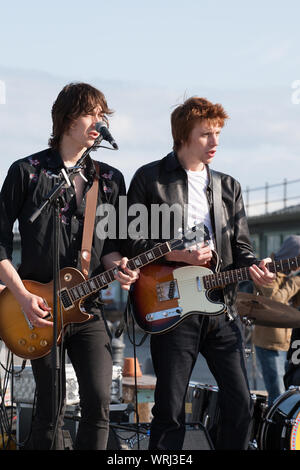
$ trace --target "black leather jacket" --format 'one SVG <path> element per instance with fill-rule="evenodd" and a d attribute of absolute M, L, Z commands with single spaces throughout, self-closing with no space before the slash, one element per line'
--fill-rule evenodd
<path fill-rule="evenodd" d="M 176 153 L 172 152 L 161 160 L 152 162 L 143 166 L 137 170 L 131 182 L 128 193 L 128 209 L 134 204 L 145 204 L 148 209 L 148 233 L 143 233 L 140 239 L 133 240 L 129 238 L 126 242 L 126 249 L 128 256 L 132 257 L 151 248 L 160 241 L 166 240 L 163 233 L 166 228 L 162 222 L 159 227 L 159 234 L 157 239 L 151 239 L 151 205 L 165 203 L 170 206 L 177 204 L 181 207 L 188 203 L 188 189 L 187 174 L 179 162 Z M 240 184 L 233 177 L 219 172 L 221 178 L 222 198 L 222 239 L 221 252 L 218 252 L 222 271 L 251 265 L 257 261 L 253 253 L 249 235 L 248 225 L 245 213 Z M 209 182 L 207 189 L 207 196 L 213 229 L 215 230 L 212 185 L 212 176 L 215 171 L 208 168 Z M 223 292 L 225 301 L 228 306 L 233 307 L 236 295 L 237 287 L 234 283 L 224 288 Z M 170 238 L 176 238 L 174 231 L 174 218 L 171 213 L 170 222 Z M 231 312 L 235 310 L 230 307 Z"/>

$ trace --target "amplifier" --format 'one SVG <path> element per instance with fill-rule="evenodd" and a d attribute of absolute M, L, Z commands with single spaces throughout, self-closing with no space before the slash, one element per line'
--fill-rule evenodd
<path fill-rule="evenodd" d="M 21 403 L 32 404 L 34 401 L 35 389 L 36 387 L 31 366 L 25 366 L 25 368 L 17 367 L 14 368 L 14 372 L 12 377 L 13 383 L 11 390 L 13 394 L 13 402 L 17 403 Z M 72 364 L 66 364 L 66 401 L 68 405 L 79 404 L 78 384 L 75 372 Z"/>
<path fill-rule="evenodd" d="M 22 403 L 33 404 L 34 401 L 35 389 L 36 388 L 31 365 L 24 368 L 19 367 L 14 367 L 14 372 L 12 376 L 13 383 L 11 389 L 13 392 L 13 397 L 12 401 L 16 403 Z M 79 404 L 79 389 L 76 375 L 72 364 L 66 362 L 65 366 L 66 374 L 66 404 L 70 405 Z M 122 367 L 114 365 L 113 368 L 111 395 L 111 403 L 119 403 L 122 397 Z"/>
<path fill-rule="evenodd" d="M 16 433 L 17 447 L 19 449 L 28 449 L 28 442 L 30 435 L 33 416 L 34 412 L 32 404 L 22 403 L 17 403 L 16 411 L 17 411 Z M 128 404 L 110 404 L 110 422 L 116 424 L 112 424 L 112 428 L 129 425 L 133 422 L 133 411 Z M 67 405 L 64 420 L 63 431 L 68 431 L 72 446 L 75 441 L 76 435 L 81 415 L 79 405 Z M 112 432 L 110 429 L 110 437 Z M 108 438 L 112 440 L 112 437 Z M 115 447 L 116 443 L 113 444 Z"/>

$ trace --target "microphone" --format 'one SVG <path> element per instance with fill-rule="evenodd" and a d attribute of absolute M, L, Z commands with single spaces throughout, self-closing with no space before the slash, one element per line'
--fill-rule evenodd
<path fill-rule="evenodd" d="M 96 123 L 95 127 L 97 132 L 101 135 L 104 140 L 109 142 L 113 147 L 113 148 L 117 150 L 118 149 L 118 145 L 117 144 L 110 133 L 105 122 L 104 121 L 100 121 Z"/>

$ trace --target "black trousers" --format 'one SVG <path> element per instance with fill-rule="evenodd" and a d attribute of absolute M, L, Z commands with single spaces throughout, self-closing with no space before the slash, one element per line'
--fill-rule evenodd
<path fill-rule="evenodd" d="M 101 450 L 106 449 L 109 427 L 110 390 L 112 378 L 112 357 L 110 335 L 105 322 L 100 313 L 87 322 L 68 325 L 64 336 L 63 349 L 67 351 L 75 371 L 78 380 L 81 412 L 81 417 L 74 447 L 80 449 Z M 47 356 L 31 361 L 33 373 L 35 378 L 37 395 L 36 400 L 36 413 L 33 422 L 31 444 L 31 449 L 48 449 L 52 448 L 53 431 L 52 426 L 52 357 L 49 353 Z M 62 400 L 58 420 L 57 443 L 54 449 L 63 449 L 62 431 L 63 419 L 65 408 L 65 394 L 66 390 L 65 381 L 65 369 L 63 360 L 62 367 Z"/>
<path fill-rule="evenodd" d="M 155 404 L 152 410 L 153 418 L 149 445 L 149 449 L 174 450 L 182 449 L 185 433 L 185 397 L 194 365 L 200 352 L 205 358 L 219 388 L 218 397 L 221 415 L 217 438 L 214 444 L 216 449 L 247 449 L 251 430 L 251 423 L 253 408 L 249 387 L 245 362 L 243 338 L 240 319 L 230 320 L 224 314 L 214 317 L 205 317 L 198 315 L 193 315 L 187 318 L 174 329 L 164 334 L 151 336 L 151 351 L 154 369 L 157 377 L 157 381 L 155 393 Z"/>

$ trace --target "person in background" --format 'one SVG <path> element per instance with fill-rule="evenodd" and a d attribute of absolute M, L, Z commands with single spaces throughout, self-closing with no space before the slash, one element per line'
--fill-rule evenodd
<path fill-rule="evenodd" d="M 271 405 L 277 397 L 281 395 L 285 390 L 284 379 L 287 363 L 287 354 L 290 344 L 292 328 L 275 328 L 255 325 L 253 331 L 252 339 L 258 360 L 261 366 L 262 373 L 268 395 L 268 404 Z M 292 272 L 288 275 L 281 273 L 277 273 L 276 279 L 268 286 L 257 286 L 253 289 L 260 294 L 273 300 L 279 302 L 296 307 L 300 307 L 300 276 Z M 273 257 L 275 261 L 296 257 L 300 255 L 300 236 L 297 235 L 287 236 L 278 252 Z"/>

